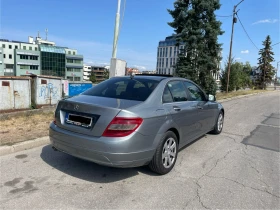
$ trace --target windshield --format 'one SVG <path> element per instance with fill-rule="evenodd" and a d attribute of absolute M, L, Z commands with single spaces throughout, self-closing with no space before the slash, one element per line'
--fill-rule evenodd
<path fill-rule="evenodd" d="M 82 95 L 87 95 L 103 97 L 114 98 L 130 100 L 145 101 L 153 91 L 156 87 L 158 85 L 159 81 L 155 80 L 140 78 L 133 78 L 135 79 L 120 77 L 121 78 L 116 77 L 105 81 L 82 93 Z"/>

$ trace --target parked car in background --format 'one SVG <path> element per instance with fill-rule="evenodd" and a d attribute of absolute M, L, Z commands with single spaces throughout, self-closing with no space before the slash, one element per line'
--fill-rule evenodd
<path fill-rule="evenodd" d="M 136 75 L 134 76 L 114 77 L 103 82 L 77 96 L 59 102 L 55 112 L 55 118 L 50 127 L 50 140 L 53 148 L 71 155 L 103 165 L 115 167 L 134 167 L 148 165 L 155 172 L 159 174 L 166 174 L 174 167 L 179 149 L 209 132 L 217 134 L 221 133 L 223 127 L 224 111 L 222 105 L 216 102 L 214 96 L 205 94 L 203 90 L 193 82 L 187 79 L 155 75 Z"/>

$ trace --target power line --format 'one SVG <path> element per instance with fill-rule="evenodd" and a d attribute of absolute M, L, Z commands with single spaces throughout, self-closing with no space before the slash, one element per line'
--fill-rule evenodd
<path fill-rule="evenodd" d="M 277 43 L 270 46 L 273 46 L 279 44 L 280 42 Z"/>
<path fill-rule="evenodd" d="M 259 49 L 252 40 L 248 34 L 240 19 L 237 13 L 236 14 L 238 19 L 244 31 L 251 42 L 256 48 L 258 51 Z"/>

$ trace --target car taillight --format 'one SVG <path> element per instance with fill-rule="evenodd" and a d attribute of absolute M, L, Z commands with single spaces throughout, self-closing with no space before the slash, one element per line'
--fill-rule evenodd
<path fill-rule="evenodd" d="M 143 120 L 142 118 L 131 118 L 119 117 L 115 117 L 110 123 L 107 127 L 102 136 L 107 137 L 122 137 L 130 135 L 132 133 L 142 124 Z"/>
<path fill-rule="evenodd" d="M 54 118 L 53 122 L 56 126 L 56 120 Z"/>

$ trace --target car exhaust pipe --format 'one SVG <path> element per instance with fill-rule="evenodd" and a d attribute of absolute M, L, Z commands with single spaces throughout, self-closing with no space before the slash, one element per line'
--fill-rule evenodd
<path fill-rule="evenodd" d="M 52 148 L 54 151 L 58 151 L 53 145 Z"/>

